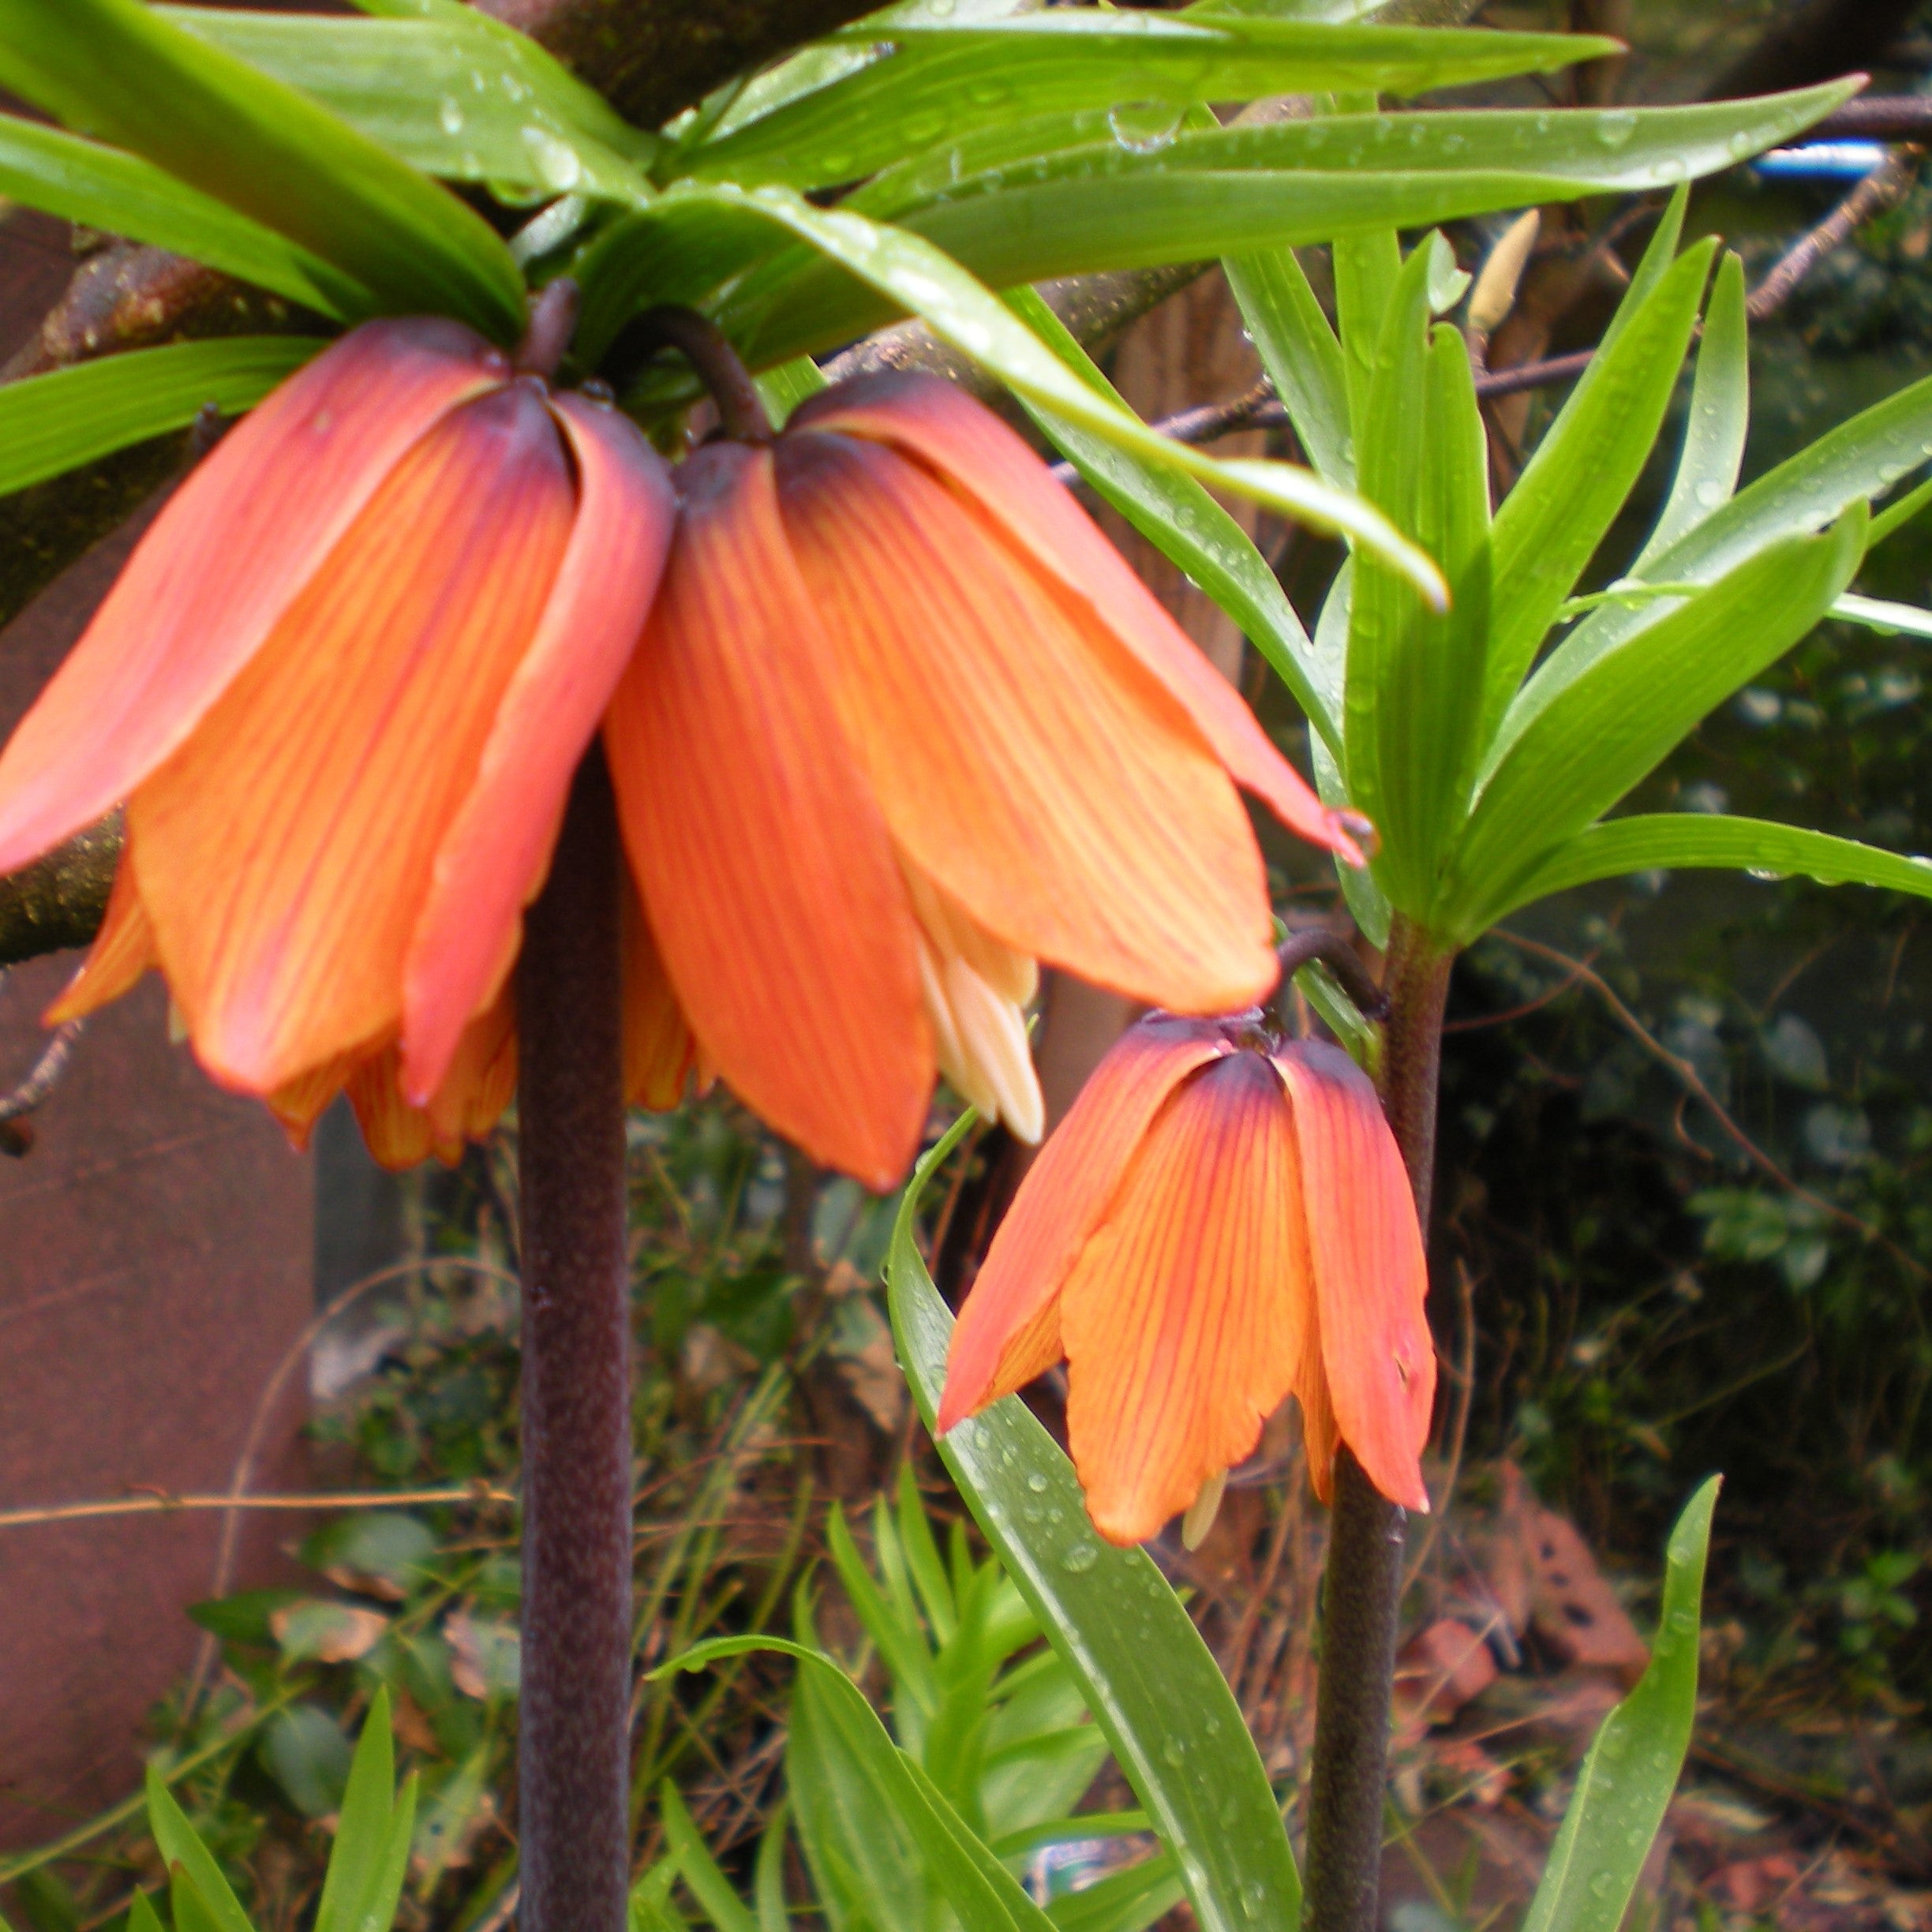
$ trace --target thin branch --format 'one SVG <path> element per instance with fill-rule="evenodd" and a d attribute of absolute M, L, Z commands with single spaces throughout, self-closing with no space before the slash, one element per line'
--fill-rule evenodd
<path fill-rule="evenodd" d="M 25 1080 L 0 1098 L 0 1154 L 21 1159 L 32 1150 L 35 1133 L 24 1117 L 43 1103 L 60 1079 L 86 1023 L 77 1019 L 59 1028 Z"/>
<path fill-rule="evenodd" d="M 232 1495 L 176 1495 L 165 1492 L 48 1507 L 0 1511 L 0 1530 L 103 1518 L 237 1510 L 298 1512 L 317 1510 L 358 1510 L 450 1503 L 512 1504 L 518 1500 L 514 1492 L 480 1483 L 470 1485 L 411 1490 L 256 1495 L 239 1500 Z"/>
<path fill-rule="evenodd" d="M 1747 312 L 1753 322 L 1765 320 L 1787 302 L 1807 275 L 1828 255 L 1847 241 L 1861 225 L 1897 204 L 1908 193 L 1916 178 L 1922 149 L 1910 145 L 1900 148 L 1854 187 L 1830 213 L 1788 251 L 1747 301 Z"/>
<path fill-rule="evenodd" d="M 1804 138 L 1811 141 L 1859 139 L 1885 141 L 1932 142 L 1932 97 L 1914 95 L 1866 96 L 1848 103 L 1808 131 Z"/>

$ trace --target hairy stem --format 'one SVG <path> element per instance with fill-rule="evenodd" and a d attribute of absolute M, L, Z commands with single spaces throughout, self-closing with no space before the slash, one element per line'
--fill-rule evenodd
<path fill-rule="evenodd" d="M 1337 1458 L 1323 1603 L 1322 1652 L 1309 1799 L 1304 1926 L 1307 1932 L 1376 1932 L 1387 1754 L 1402 1575 L 1405 1511 L 1380 1495 L 1345 1446 Z M 1389 1000 L 1383 1067 L 1383 1105 L 1408 1170 L 1420 1220 L 1427 1229 L 1432 1171 L 1441 1026 L 1452 958 L 1404 921 L 1393 934 L 1383 987 Z"/>
<path fill-rule="evenodd" d="M 627 1743 L 631 1610 L 631 1434 L 619 934 L 620 852 L 612 796 L 601 751 L 593 745 L 577 777 L 546 886 L 531 908 L 518 972 L 522 1271 L 522 1660 L 519 1763 L 521 1923 L 525 1932 L 624 1932 L 628 1872 Z"/>

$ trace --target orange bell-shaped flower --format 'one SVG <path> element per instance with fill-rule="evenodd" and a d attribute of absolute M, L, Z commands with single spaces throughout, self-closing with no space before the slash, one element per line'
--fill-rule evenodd
<path fill-rule="evenodd" d="M 0 872 L 17 867 L 125 799 L 127 844 L 105 929 L 54 1018 L 90 1010 L 158 964 L 199 1060 L 221 1084 L 264 1096 L 298 1134 L 346 1084 L 377 1153 L 399 1166 L 489 1127 L 515 1088 L 515 1035 L 507 989 L 525 905 L 542 881 L 569 782 L 635 644 L 661 571 L 675 509 L 668 467 L 627 417 L 578 395 L 557 393 L 454 322 L 414 318 L 369 323 L 344 338 L 257 407 L 200 466 L 159 515 L 79 643 L 0 756 Z M 637 921 L 633 975 L 670 1035 L 681 1032 Z"/>
<path fill-rule="evenodd" d="M 998 1232 L 955 1331 L 937 1425 L 941 1433 L 1065 1359 L 1069 1445 L 1096 1527 L 1121 1544 L 1146 1539 L 1253 1451 L 1264 1421 L 1289 1393 L 1299 1398 L 1312 1479 L 1326 1498 L 1337 1443 L 1346 1443 L 1383 1494 L 1413 1509 L 1428 1508 L 1418 1458 L 1429 1427 L 1436 1363 L 1425 1316 L 1426 1267 L 1406 1171 L 1371 1084 L 1343 1051 L 1324 1043 L 1273 1042 L 1251 1017 L 1207 1022 L 1156 1015 L 1133 1027 L 1103 1061 L 1030 1170 Z"/>
<path fill-rule="evenodd" d="M 1249 713 L 1025 444 L 982 406 L 938 379 L 893 373 L 834 387 L 805 403 L 779 437 L 712 442 L 678 467 L 678 530 L 642 641 L 612 700 L 605 734 L 627 845 L 667 972 L 706 1059 L 758 1114 L 820 1160 L 883 1189 L 902 1176 L 923 1127 L 937 1065 L 969 1099 L 1030 1140 L 1043 1125 L 1022 1015 L 1041 960 L 1170 1010 L 1219 1013 L 1264 996 L 1277 976 L 1263 863 L 1235 786 L 1256 792 L 1294 831 L 1360 862 L 1349 834 L 1275 751 Z"/>

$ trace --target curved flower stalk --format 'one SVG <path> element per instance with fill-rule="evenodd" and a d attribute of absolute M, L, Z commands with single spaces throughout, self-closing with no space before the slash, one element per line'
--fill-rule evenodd
<path fill-rule="evenodd" d="M 515 1046 L 507 986 L 525 905 L 541 883 L 569 781 L 629 655 L 660 575 L 674 516 L 668 467 L 627 417 L 582 395 L 559 393 L 454 321 L 410 318 L 359 328 L 288 382 L 220 445 L 161 512 L 87 632 L 0 757 L 0 871 L 21 864 L 125 797 L 128 842 L 106 926 L 53 1018 L 92 1010 L 158 965 L 200 1063 L 223 1086 L 262 1095 L 298 1137 L 346 1086 L 378 1157 L 400 1166 L 487 1129 L 514 1091 Z M 679 1026 L 637 922 L 630 976 L 640 1032 Z"/>
<path fill-rule="evenodd" d="M 1338 1047 L 1274 1039 L 1254 1013 L 1204 1021 L 1158 1014 L 1141 1021 L 1107 1054 L 1029 1173 L 999 1230 L 954 1332 L 937 1427 L 945 1431 L 1065 1358 L 1070 1450 L 1096 1527 L 1120 1544 L 1141 1541 L 1199 1499 L 1210 1518 L 1226 1470 L 1252 1451 L 1264 1419 L 1289 1393 L 1299 1398 L 1312 1478 L 1325 1500 L 1339 1446 L 1346 1444 L 1382 1493 L 1410 1508 L 1428 1508 L 1418 1460 L 1428 1428 L 1436 1376 L 1421 1243 L 1405 1169 L 1372 1084 Z"/>

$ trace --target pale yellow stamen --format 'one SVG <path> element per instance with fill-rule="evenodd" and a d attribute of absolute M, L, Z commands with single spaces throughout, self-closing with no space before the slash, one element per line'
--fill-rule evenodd
<path fill-rule="evenodd" d="M 954 1088 L 989 1120 L 1002 1122 L 1019 1140 L 1037 1144 L 1045 1126 L 1043 1103 L 1031 1057 L 1023 1009 L 1038 990 L 1037 963 L 994 939 L 950 895 L 901 855 L 901 864 L 921 932 L 919 953 L 922 994 L 934 1032 L 938 1067 Z"/>
<path fill-rule="evenodd" d="M 189 1039 L 191 1030 L 188 1017 L 170 994 L 168 1004 L 167 1024 L 168 1036 L 170 1044 L 178 1046 Z"/>
<path fill-rule="evenodd" d="M 1218 1516 L 1226 1491 L 1228 1472 L 1224 1469 L 1204 1481 L 1184 1517 L 1181 1533 L 1184 1548 L 1191 1552 L 1199 1548 L 1211 1531 Z"/>

